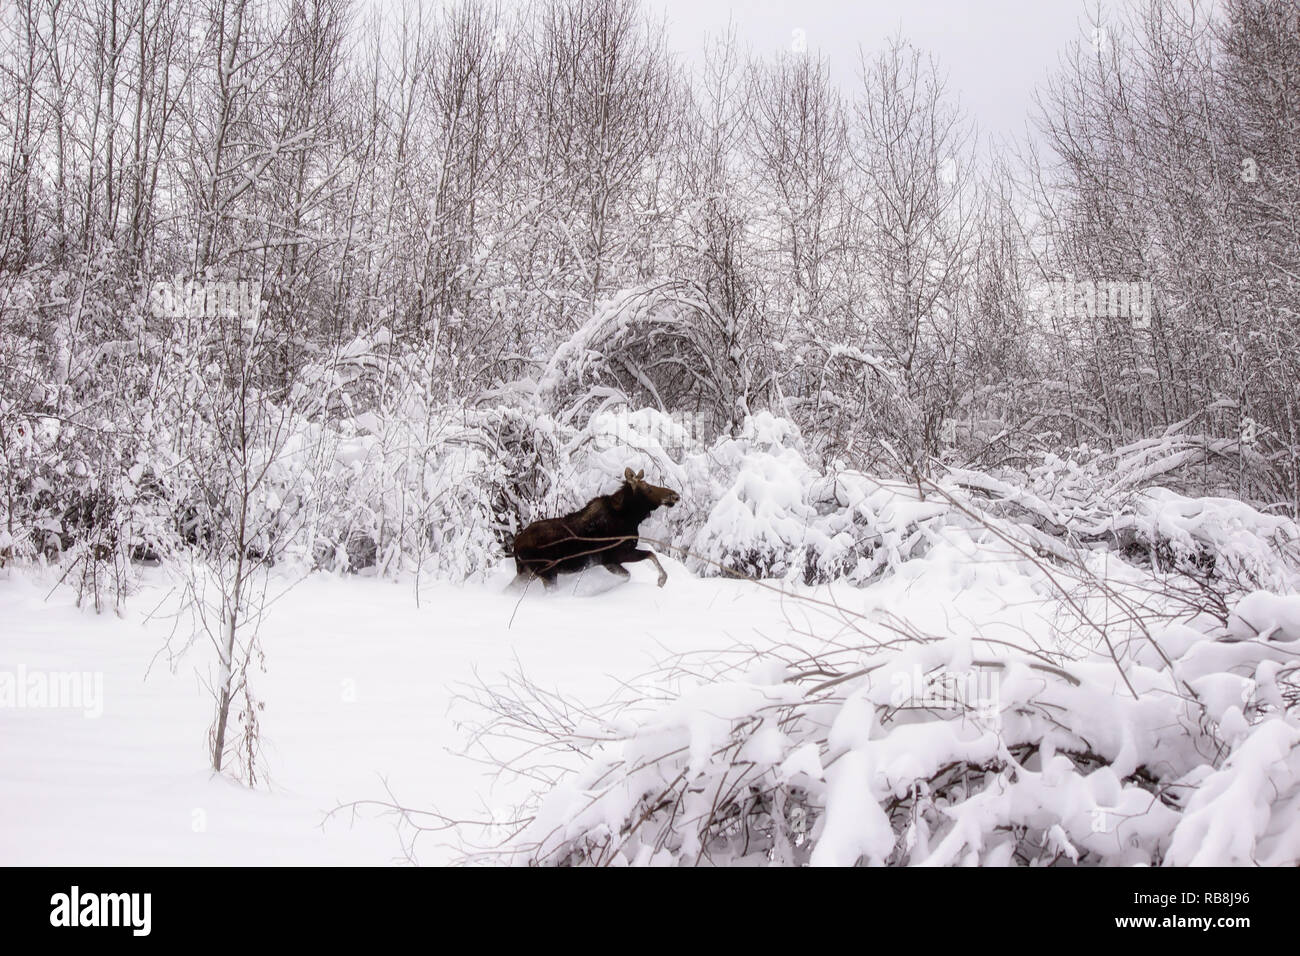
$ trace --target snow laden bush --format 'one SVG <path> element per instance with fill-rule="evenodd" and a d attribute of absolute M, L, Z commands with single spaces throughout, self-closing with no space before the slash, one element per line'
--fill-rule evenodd
<path fill-rule="evenodd" d="M 169 491 L 175 458 L 168 446 L 168 406 L 175 408 L 169 379 L 153 361 L 169 353 L 169 344 L 145 324 L 138 309 L 116 302 L 96 301 L 95 321 L 113 319 L 114 337 L 91 348 L 54 321 L 42 318 L 29 291 L 23 310 L 33 313 L 15 320 L 13 298 L 0 305 L 0 415 L 0 564 L 10 559 L 57 562 L 63 566 L 63 577 L 101 608 L 107 588 L 118 603 L 133 586 L 135 563 L 169 554 L 176 539 L 176 522 Z M 48 279 L 53 294 L 67 285 L 67 275 Z"/>
<path fill-rule="evenodd" d="M 1257 587 L 1285 591 L 1300 589 L 1300 527 L 1291 517 L 1264 513 L 1249 504 L 1231 498 L 1187 496 L 1148 481 L 1174 473 L 1179 449 L 1148 444 L 1093 456 L 1083 465 L 1047 453 L 1038 465 L 1024 472 L 987 473 L 951 467 L 934 480 L 919 478 L 914 482 L 880 478 L 836 462 L 821 471 L 809 464 L 802 437 L 793 423 L 764 412 L 746 418 L 738 431 L 683 456 L 667 472 L 680 477 L 684 499 L 693 509 L 691 524 L 679 527 L 670 543 L 686 552 L 694 572 L 815 582 L 843 579 L 862 585 L 926 552 L 943 528 L 993 529 L 1060 561 L 1077 561 L 1088 549 L 1110 548 L 1131 562 L 1173 572 L 1208 575 L 1230 590 Z"/>
<path fill-rule="evenodd" d="M 491 714 L 479 740 L 509 742 L 523 755 L 509 769 L 551 781 L 494 859 L 534 865 L 858 864 L 899 865 L 1296 865 L 1300 856 L 1300 597 L 1254 592 L 1235 600 L 1226 620 L 1153 589 L 1149 571 L 1128 567 L 1108 580 L 1095 576 L 1101 555 L 1066 568 L 1036 557 L 1026 545 L 949 527 L 929 552 L 863 592 L 863 610 L 851 610 L 845 596 L 789 593 L 798 633 L 783 641 L 681 658 L 603 710 L 561 708 L 527 683 L 483 688 L 476 701 Z M 956 619 L 946 633 L 919 625 L 939 620 L 914 598 L 948 588 L 943 613 Z"/>
<path fill-rule="evenodd" d="M 616 405 L 653 407 L 662 410 L 695 410 L 694 417 L 706 419 L 714 430 L 724 429 L 740 421 L 752 403 L 767 395 L 773 383 L 771 375 L 763 374 L 765 343 L 755 341 L 750 327 L 729 313 L 707 290 L 692 282 L 676 279 L 624 290 L 596 309 L 591 318 L 555 350 L 537 382 L 537 394 L 542 404 L 568 424 Z"/>
<path fill-rule="evenodd" d="M 841 575 L 856 557 L 859 539 L 836 530 L 852 522 L 837 517 L 833 491 L 805 461 L 801 436 L 793 423 L 764 412 L 746 418 L 733 435 L 725 433 L 709 443 L 709 421 L 647 409 L 631 411 L 619 408 L 598 412 L 581 430 L 559 429 L 567 436 L 557 450 L 557 496 L 541 503 L 541 513 L 554 514 L 577 508 L 596 495 L 615 491 L 626 467 L 645 471 L 649 480 L 677 489 L 683 497 L 677 507 L 655 511 L 640 527 L 642 539 L 663 550 L 683 553 L 691 570 L 699 574 L 824 580 Z"/>
<path fill-rule="evenodd" d="M 748 418 L 735 437 L 725 436 L 686 466 L 687 475 L 700 476 L 692 490 L 714 503 L 688 546 L 691 568 L 700 574 L 735 574 L 748 577 L 791 579 L 808 584 L 844 578 L 859 585 L 925 549 L 928 528 L 941 523 L 973 523 L 939 498 L 928 498 L 916 486 L 900 481 L 882 480 L 838 464 L 821 472 L 807 464 L 801 434 L 792 423 L 764 412 Z"/>
<path fill-rule="evenodd" d="M 944 503 L 923 501 L 914 485 L 878 480 L 848 468 L 822 473 L 807 464 L 802 436 L 793 423 L 764 411 L 748 417 L 734 430 L 708 442 L 709 422 L 649 409 L 609 409 L 593 416 L 581 430 L 556 425 L 555 494 L 540 502 L 535 511 L 551 515 L 579 507 L 593 496 L 615 490 L 624 468 L 645 469 L 648 479 L 677 489 L 683 497 L 675 508 L 656 511 L 641 527 L 642 539 L 661 549 L 682 554 L 695 574 L 787 579 L 808 583 L 845 577 L 860 584 L 913 550 L 919 551 L 921 523 L 952 511 Z"/>
<path fill-rule="evenodd" d="M 692 570 L 707 573 L 714 570 L 756 577 L 786 577 L 809 548 L 820 550 L 827 542 L 816 522 L 818 513 L 805 492 L 816 475 L 803 459 L 799 433 L 792 423 L 762 413 L 746 420 L 737 437 L 723 437 L 706 456 L 713 467 L 703 477 L 708 484 L 704 493 L 713 506 L 692 541 Z"/>
<path fill-rule="evenodd" d="M 1288 590 L 1300 583 L 1300 530 L 1290 517 L 1263 514 L 1249 505 L 1226 498 L 1189 498 L 1164 487 L 1143 485 L 1143 478 L 1171 476 L 1169 469 L 1149 467 L 1149 447 L 1090 456 L 1083 465 L 1048 454 L 1032 470 L 994 474 L 951 468 L 934 480 L 910 482 L 871 475 L 837 462 L 821 469 L 812 466 L 803 438 L 794 423 L 764 411 L 746 417 L 733 431 L 717 434 L 708 418 L 613 406 L 577 425 L 566 415 L 549 413 L 537 395 L 525 393 L 461 416 L 459 428 L 477 430 L 477 447 L 496 450 L 480 461 L 475 481 L 497 466 L 481 493 L 498 504 L 494 517 L 504 542 L 520 523 L 577 509 L 592 497 L 615 490 L 625 467 L 644 469 L 652 481 L 678 489 L 683 499 L 676 508 L 657 511 L 641 526 L 642 537 L 653 546 L 683 556 L 694 573 L 780 579 L 807 584 L 843 579 L 862 586 L 926 552 L 944 528 L 993 529 L 1059 561 L 1074 561 L 1094 547 L 1112 549 L 1129 561 L 1179 573 L 1209 574 L 1225 587 Z M 478 565 L 487 566 L 500 551 L 483 553 Z"/>
<path fill-rule="evenodd" d="M 1246 502 L 1226 497 L 1190 497 L 1174 489 L 1185 484 L 1179 473 L 1190 461 L 1185 443 L 1141 441 L 1107 453 L 1085 447 L 1064 458 L 1048 452 L 1024 474 L 1001 477 L 970 470 L 952 468 L 941 484 L 959 494 L 969 495 L 970 506 L 990 516 L 1008 519 L 1034 531 L 1045 542 L 1112 548 L 1132 561 L 1175 572 L 1206 573 L 1229 585 L 1288 591 L 1300 588 L 1300 525 L 1289 516 L 1262 512 Z M 1151 484 L 1157 480 L 1168 481 L 1173 487 Z"/>
<path fill-rule="evenodd" d="M 393 359 L 383 356 L 390 338 L 382 331 L 374 337 L 356 340 L 343 350 L 341 361 L 310 370 L 309 382 L 299 388 L 300 402 L 311 404 L 334 436 L 334 453 L 327 465 L 332 495 L 314 532 L 313 548 L 317 565 L 332 570 L 396 576 L 411 572 L 460 581 L 485 572 L 502 559 L 503 542 L 515 528 L 511 442 L 517 442 L 519 422 L 525 417 L 508 407 L 471 406 L 434 393 L 428 359 L 411 355 Z M 369 401 L 358 403 L 357 394 L 371 394 Z M 538 429 L 526 428 L 530 438 Z"/>

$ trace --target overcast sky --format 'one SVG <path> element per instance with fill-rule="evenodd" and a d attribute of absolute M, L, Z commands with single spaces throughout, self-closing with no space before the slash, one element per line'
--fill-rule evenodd
<path fill-rule="evenodd" d="M 1035 87 L 1044 80 L 1071 39 L 1091 39 L 1090 15 L 1095 17 L 1099 0 L 1011 0 L 783 0 L 643 0 L 648 11 L 666 14 L 673 46 L 690 62 L 699 63 L 703 35 L 721 33 L 733 17 L 743 42 L 755 53 L 790 49 L 795 30 L 803 30 L 809 49 L 822 52 L 845 88 L 854 80 L 859 44 L 870 53 L 883 47 L 886 38 L 898 33 L 934 56 L 948 76 L 949 90 L 960 95 L 961 102 L 985 133 L 999 138 L 1021 134 Z M 1102 20 L 1119 18 L 1132 0 L 1100 0 Z"/>

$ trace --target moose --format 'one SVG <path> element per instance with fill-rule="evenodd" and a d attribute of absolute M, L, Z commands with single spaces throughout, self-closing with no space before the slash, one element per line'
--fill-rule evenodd
<path fill-rule="evenodd" d="M 649 559 L 659 571 L 658 586 L 662 588 L 667 580 L 666 572 L 652 551 L 638 549 L 638 525 L 654 510 L 661 506 L 673 507 L 681 498 L 677 491 L 644 482 L 644 470 L 635 473 L 627 467 L 621 488 L 611 494 L 596 497 L 580 510 L 561 517 L 536 521 L 524 528 L 514 540 L 513 549 L 517 570 L 516 583 L 540 577 L 547 590 L 555 587 L 558 573 L 576 572 L 597 564 L 627 580 L 631 573 L 622 565 Z"/>

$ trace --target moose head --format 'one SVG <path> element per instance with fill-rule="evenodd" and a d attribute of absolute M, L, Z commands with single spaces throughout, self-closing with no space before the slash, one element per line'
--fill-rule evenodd
<path fill-rule="evenodd" d="M 633 495 L 646 499 L 651 506 L 651 510 L 662 506 L 673 507 L 680 499 L 680 495 L 675 491 L 667 487 L 657 486 L 644 481 L 644 470 L 634 472 L 630 467 L 625 469 L 624 478 L 624 484 Z"/>

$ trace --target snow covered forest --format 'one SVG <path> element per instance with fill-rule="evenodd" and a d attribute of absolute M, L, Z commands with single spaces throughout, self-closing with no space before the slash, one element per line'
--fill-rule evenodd
<path fill-rule="evenodd" d="M 365 860 L 372 847 L 421 861 L 556 864 L 1298 865 L 1300 847 L 1300 6 L 1291 0 L 1139 0 L 1066 47 L 1018 142 L 994 142 L 965 111 L 941 64 L 902 37 L 865 43 L 849 84 L 796 34 L 783 52 L 749 50 L 733 29 L 692 66 L 638 0 L 463 0 L 371 6 L 356 0 L 8 0 L 0 14 L 0 758 L 0 862 L 48 862 L 55 818 L 126 786 L 138 808 L 122 825 L 155 841 L 141 859 L 216 859 L 189 844 L 191 813 L 246 820 L 242 853 L 274 829 L 279 862 Z M 682 496 L 639 529 L 669 571 L 662 591 L 642 564 L 621 584 L 596 567 L 553 592 L 509 589 L 517 533 L 617 489 L 628 467 Z M 100 726 L 52 700 L 54 675 L 108 674 Z M 381 702 L 360 718 L 346 687 L 359 667 Z M 301 847 L 369 826 L 377 833 L 362 850 Z M 111 843 L 66 859 L 132 863 L 138 850 Z M 230 779 L 271 794 L 302 803 L 251 803 Z M 115 769 L 86 771 L 111 735 Z M 175 809 L 186 836 L 154 830 Z M 339 696 L 319 702 L 307 677 Z"/>

